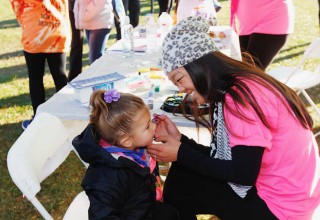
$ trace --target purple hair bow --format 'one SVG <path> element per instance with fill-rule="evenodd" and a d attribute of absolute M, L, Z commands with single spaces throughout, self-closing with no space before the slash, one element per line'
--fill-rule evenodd
<path fill-rule="evenodd" d="M 111 90 L 107 90 L 104 94 L 104 99 L 106 103 L 110 103 L 114 101 L 114 102 L 119 100 L 120 98 L 120 94 L 117 90 L 113 89 L 109 89 Z"/>

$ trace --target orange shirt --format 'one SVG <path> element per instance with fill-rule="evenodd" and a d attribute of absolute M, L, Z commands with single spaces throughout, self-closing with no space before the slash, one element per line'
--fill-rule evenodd
<path fill-rule="evenodd" d="M 22 35 L 21 40 L 24 50 L 30 53 L 64 53 L 68 51 L 70 44 L 70 30 L 68 6 L 67 0 L 10 0 L 13 10 L 22 29 Z"/>

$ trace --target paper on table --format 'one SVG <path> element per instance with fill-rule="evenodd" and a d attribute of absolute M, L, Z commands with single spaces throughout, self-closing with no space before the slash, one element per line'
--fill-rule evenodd
<path fill-rule="evenodd" d="M 147 49 L 146 40 L 140 39 L 135 39 L 134 42 L 134 51 L 139 53 L 140 52 L 146 52 Z M 123 49 L 122 44 L 120 39 L 119 42 L 117 42 L 111 46 L 108 50 L 109 52 L 114 53 L 122 53 Z"/>

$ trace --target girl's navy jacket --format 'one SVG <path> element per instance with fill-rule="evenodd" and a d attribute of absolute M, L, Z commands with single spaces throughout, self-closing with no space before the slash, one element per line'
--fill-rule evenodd
<path fill-rule="evenodd" d="M 151 218 L 151 211 L 155 205 L 156 201 L 156 196 L 155 185 L 156 179 L 154 175 L 150 174 L 149 166 L 142 168 L 139 164 L 124 157 L 120 157 L 116 160 L 113 156 L 98 145 L 100 138 L 94 126 L 89 124 L 83 132 L 73 139 L 72 143 L 83 161 L 90 163 L 82 182 L 82 186 L 88 196 L 90 201 L 89 216 L 90 219 L 108 219 L 145 220 Z"/>

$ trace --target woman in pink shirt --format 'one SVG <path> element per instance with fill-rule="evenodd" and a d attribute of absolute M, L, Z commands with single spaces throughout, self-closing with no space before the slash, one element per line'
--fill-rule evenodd
<path fill-rule="evenodd" d="M 312 132 L 313 121 L 306 108 L 294 91 L 268 75 L 260 69 L 250 64 L 233 59 L 219 52 L 208 32 L 209 26 L 202 17 L 189 17 L 176 25 L 163 41 L 163 68 L 169 79 L 178 87 L 180 92 L 193 98 L 193 117 L 197 125 L 202 124 L 211 132 L 213 138 L 207 142 L 210 148 L 199 144 L 182 134 L 167 116 L 158 116 L 155 140 L 161 142 L 148 146 L 148 151 L 157 161 L 173 162 L 165 182 L 163 195 L 164 201 L 173 205 L 179 210 L 180 218 L 184 220 L 196 220 L 196 214 L 213 214 L 222 219 L 244 219 L 248 220 L 291 219 L 303 220 L 320 219 L 320 162 L 318 146 Z M 208 107 L 209 115 L 201 114 L 199 104 Z"/>
<path fill-rule="evenodd" d="M 257 64 L 263 71 L 271 63 L 273 59 L 284 45 L 289 35 L 293 32 L 294 26 L 294 10 L 292 0 L 231 0 L 231 14 L 230 23 L 231 25 L 239 35 L 240 46 L 243 51 L 247 52 L 256 58 Z"/>

